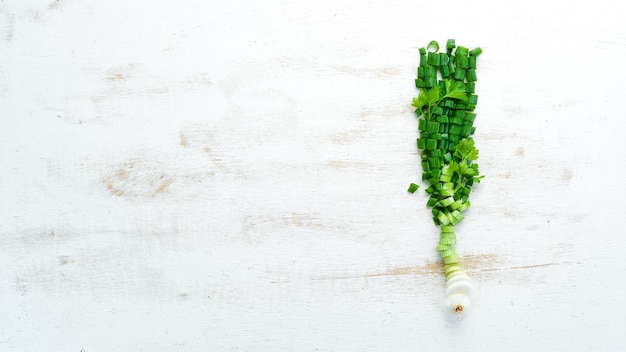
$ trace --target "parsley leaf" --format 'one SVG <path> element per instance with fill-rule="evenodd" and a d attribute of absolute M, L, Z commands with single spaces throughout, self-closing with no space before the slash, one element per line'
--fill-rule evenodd
<path fill-rule="evenodd" d="M 432 105 L 438 103 L 441 98 L 440 86 L 436 86 L 428 90 L 424 89 L 420 90 L 418 97 L 414 98 L 413 97 L 412 106 L 416 107 L 419 112 L 423 112 L 423 108 L 426 106 L 430 107 Z"/>
<path fill-rule="evenodd" d="M 474 144 L 474 140 L 470 138 L 464 138 L 457 144 L 456 148 L 455 153 L 461 160 L 465 159 L 466 160 L 477 160 L 479 151 Z"/>
<path fill-rule="evenodd" d="M 449 79 L 444 79 L 446 91 L 445 97 L 457 99 L 464 101 L 468 101 L 468 97 L 466 93 L 466 87 L 465 83 L 460 81 Z"/>

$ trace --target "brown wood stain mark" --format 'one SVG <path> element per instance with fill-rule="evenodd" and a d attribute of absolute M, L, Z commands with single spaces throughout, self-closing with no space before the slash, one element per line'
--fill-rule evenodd
<path fill-rule="evenodd" d="M 361 77 L 367 76 L 371 77 L 386 78 L 390 78 L 399 74 L 402 73 L 402 69 L 398 67 L 367 68 L 354 67 L 350 66 L 340 65 L 342 66 L 332 66 L 335 70 L 349 74 Z"/>
<path fill-rule="evenodd" d="M 287 212 L 278 214 L 265 216 L 247 216 L 242 219 L 241 224 L 243 229 L 243 233 L 249 240 L 254 241 L 260 239 L 263 234 L 281 230 L 287 230 L 291 233 L 300 229 L 323 230 L 323 231 L 334 230 L 342 230 L 346 229 L 348 225 L 339 221 L 331 219 L 324 219 L 318 212 L 308 213 Z"/>
<path fill-rule="evenodd" d="M 129 179 L 130 176 L 135 166 L 135 162 L 126 162 L 120 167 L 110 176 L 104 180 L 107 189 L 112 195 L 120 197 L 125 194 L 123 187 Z"/>
<path fill-rule="evenodd" d="M 114 73 L 116 74 L 108 75 L 107 78 L 110 81 L 120 81 L 127 78 L 123 73 Z"/>
<path fill-rule="evenodd" d="M 128 180 L 129 174 L 130 173 L 126 170 L 121 168 L 116 172 L 116 176 L 121 180 Z"/>
<path fill-rule="evenodd" d="M 345 279 L 362 278 L 385 277 L 416 275 L 443 275 L 444 271 L 443 261 L 438 261 L 428 261 L 422 265 L 391 268 L 382 272 L 371 273 L 359 276 L 335 277 L 329 277 L 321 278 L 318 280 Z M 499 257 L 494 254 L 480 254 L 476 255 L 465 255 L 460 258 L 460 263 L 466 272 L 474 272 L 489 271 L 481 268 L 485 267 L 489 268 L 494 264 L 500 262 Z"/>
<path fill-rule="evenodd" d="M 173 182 L 173 180 L 171 179 L 165 179 L 157 188 L 154 193 L 155 194 L 160 193 L 166 190 Z M 165 178 L 163 177 L 165 176 L 161 176 L 161 179 Z"/>
<path fill-rule="evenodd" d="M 514 211 L 509 210 L 505 210 L 503 213 L 503 216 L 507 218 L 511 218 L 514 219 L 518 217 L 518 213 L 517 213 Z"/>
<path fill-rule="evenodd" d="M 331 168 L 344 169 L 348 168 L 349 169 L 377 169 L 376 164 L 366 162 L 352 161 L 336 160 L 332 160 L 325 163 L 324 165 Z"/>
<path fill-rule="evenodd" d="M 356 140 L 360 139 L 362 137 L 363 131 L 361 130 L 353 130 L 351 131 L 338 133 L 329 137 L 330 141 L 335 144 L 347 144 L 351 143 Z"/>
<path fill-rule="evenodd" d="M 525 269 L 532 269 L 552 266 L 561 265 L 580 265 L 585 263 L 578 261 L 574 261 L 572 262 L 553 262 L 537 264 L 523 265 L 516 266 L 496 267 L 491 267 L 480 269 L 475 270 L 478 271 L 485 272 L 496 271 L 510 270 Z"/>
<path fill-rule="evenodd" d="M 523 112 L 523 110 L 521 107 L 517 106 L 513 106 L 511 107 L 507 107 L 503 110 L 513 115 L 519 114 Z"/>
<path fill-rule="evenodd" d="M 288 228 L 292 227 L 315 228 L 324 228 L 325 226 L 323 221 L 319 213 L 303 213 L 294 212 L 290 213 L 285 213 L 277 215 L 257 217 L 246 216 L 243 220 L 243 225 L 245 230 L 248 230 L 264 228 L 272 229 L 285 227 Z"/>
<path fill-rule="evenodd" d="M 58 9 L 60 4 L 60 0 L 56 0 L 52 2 L 46 7 L 50 10 L 53 10 Z"/>
<path fill-rule="evenodd" d="M 443 273 L 443 262 L 427 262 L 423 265 L 415 266 L 408 266 L 392 268 L 383 272 L 363 275 L 363 277 L 367 278 L 374 277 L 395 276 L 418 275 L 439 274 Z"/>
<path fill-rule="evenodd" d="M 517 148 L 515 155 L 519 157 L 521 157 L 525 155 L 525 150 L 523 146 L 521 146 Z"/>
<path fill-rule="evenodd" d="M 343 145 L 348 144 L 363 138 L 366 134 L 368 130 L 367 126 L 368 124 L 368 117 L 371 113 L 369 111 L 365 111 L 360 114 L 360 127 L 332 135 L 329 138 L 332 143 L 337 144 Z"/>
<path fill-rule="evenodd" d="M 467 270 L 474 270 L 501 262 L 498 255 L 488 253 L 488 254 L 465 255 L 461 257 L 461 265 Z"/>
<path fill-rule="evenodd" d="M 180 133 L 180 139 L 179 146 L 180 144 L 183 148 L 187 148 L 189 146 L 189 142 L 186 136 L 182 133 Z"/>
<path fill-rule="evenodd" d="M 571 170 L 566 168 L 562 172 L 561 178 L 564 184 L 567 185 L 568 185 L 571 180 L 572 179 L 574 174 L 573 173 Z"/>
<path fill-rule="evenodd" d="M 120 197 L 124 195 L 124 193 L 122 190 L 115 187 L 112 184 L 108 183 L 106 185 L 107 190 L 113 195 L 117 196 L 121 196 Z"/>
<path fill-rule="evenodd" d="M 159 171 L 159 164 L 141 163 L 138 164 L 134 161 L 124 163 L 120 166 L 115 167 L 113 171 L 103 180 L 106 189 L 112 196 L 133 198 L 138 197 L 153 197 L 160 193 L 164 193 L 173 182 L 174 184 L 175 179 Z"/>
<path fill-rule="evenodd" d="M 210 147 L 213 142 L 213 135 L 211 130 L 206 126 L 198 124 L 194 124 L 181 129 L 179 133 L 180 137 L 180 141 L 179 143 L 182 147 L 204 152 L 204 153 L 208 153 L 210 151 Z"/>
<path fill-rule="evenodd" d="M 133 77 L 133 76 L 141 66 L 136 63 L 129 63 L 127 64 L 113 67 L 109 69 L 106 73 L 105 77 L 107 81 L 114 82 L 118 82 L 122 81 L 127 80 Z"/>
<path fill-rule="evenodd" d="M 14 36 L 15 30 L 15 14 L 6 14 L 5 16 L 6 22 L 4 26 L 4 40 L 8 42 L 12 42 Z"/>
<path fill-rule="evenodd" d="M 324 227 L 322 219 L 319 213 L 299 213 L 295 212 L 282 217 L 283 222 L 286 226 L 307 227 L 320 228 Z"/>

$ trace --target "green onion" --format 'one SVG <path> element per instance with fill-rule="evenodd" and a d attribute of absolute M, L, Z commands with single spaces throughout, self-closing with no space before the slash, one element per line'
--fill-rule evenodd
<path fill-rule="evenodd" d="M 458 46 L 456 49 L 455 54 L 457 56 L 468 56 L 469 54 L 468 48 L 462 46 Z"/>
<path fill-rule="evenodd" d="M 439 44 L 435 41 L 433 40 L 428 44 L 427 49 L 430 52 L 437 52 L 439 49 Z"/>
<path fill-rule="evenodd" d="M 473 82 L 477 81 L 476 71 L 474 68 L 470 68 L 469 70 L 468 68 L 466 75 L 467 73 L 467 81 L 469 82 Z"/>
<path fill-rule="evenodd" d="M 457 67 L 465 69 L 469 67 L 469 57 L 467 56 L 461 56 L 457 55 L 456 62 Z"/>
<path fill-rule="evenodd" d="M 412 100 L 418 116 L 418 128 L 420 136 L 417 140 L 417 147 L 421 152 L 422 180 L 429 185 L 424 191 L 429 195 L 427 206 L 431 207 L 432 219 L 435 225 L 441 227 L 438 250 L 444 263 L 444 269 L 447 280 L 445 305 L 457 313 L 469 308 L 472 291 L 471 282 L 459 264 L 459 259 L 454 247 L 456 243 L 455 226 L 464 220 L 464 212 L 470 207 L 469 196 L 473 185 L 481 179 L 476 161 L 479 155 L 472 138 L 475 131 L 474 122 L 477 114 L 473 112 L 477 105 L 476 82 L 477 57 L 482 53 L 482 49 L 478 48 L 470 50 L 463 46 L 456 46 L 455 39 L 447 39 L 445 52 L 439 52 L 439 44 L 435 41 L 431 41 L 426 48 L 419 48 L 420 61 L 415 82 L 420 94 Z M 413 182 L 407 190 L 412 193 L 419 188 Z"/>
<path fill-rule="evenodd" d="M 439 66 L 440 59 L 438 54 L 433 52 L 429 52 L 428 55 L 427 63 L 428 65 Z"/>
<path fill-rule="evenodd" d="M 466 73 L 465 69 L 461 68 L 457 68 L 455 71 L 453 76 L 455 80 L 464 80 L 465 78 Z"/>
<path fill-rule="evenodd" d="M 476 48 L 472 49 L 469 53 L 469 55 L 474 56 L 478 56 L 482 53 L 482 49 L 478 47 L 479 48 Z"/>
<path fill-rule="evenodd" d="M 475 70 L 476 66 L 476 56 L 470 56 L 469 59 L 469 66 L 470 68 L 474 68 Z"/>
<path fill-rule="evenodd" d="M 420 55 L 420 61 L 419 66 L 423 67 L 426 66 L 427 62 L 427 56 L 425 54 L 421 54 L 423 55 Z"/>
<path fill-rule="evenodd" d="M 448 39 L 447 41 L 446 48 L 449 49 L 454 49 L 456 45 L 455 44 L 455 39 Z"/>
<path fill-rule="evenodd" d="M 439 53 L 439 62 L 441 66 L 447 65 L 449 59 L 447 54 L 445 53 Z"/>

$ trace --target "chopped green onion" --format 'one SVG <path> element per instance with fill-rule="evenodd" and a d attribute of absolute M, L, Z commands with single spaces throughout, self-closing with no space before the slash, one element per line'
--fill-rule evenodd
<path fill-rule="evenodd" d="M 420 61 L 419 66 L 426 66 L 427 62 L 427 56 L 422 54 L 421 56 L 420 54 Z"/>
<path fill-rule="evenodd" d="M 445 198 L 441 200 L 440 199 L 440 203 L 444 206 L 448 206 L 454 202 L 454 199 L 451 197 L 447 197 L 449 198 Z"/>
<path fill-rule="evenodd" d="M 439 44 L 437 43 L 438 42 L 433 40 L 428 44 L 427 49 L 430 52 L 437 52 L 439 49 Z"/>
<path fill-rule="evenodd" d="M 473 82 L 477 81 L 477 79 L 476 70 L 473 68 L 469 68 L 467 71 L 467 81 L 469 82 Z"/>
<path fill-rule="evenodd" d="M 455 240 L 450 238 L 440 238 L 439 243 L 439 244 L 444 245 L 453 245 L 455 244 Z"/>
<path fill-rule="evenodd" d="M 448 217 L 442 212 L 438 212 L 438 214 L 434 216 L 436 216 L 436 217 L 442 225 L 448 225 L 450 222 Z M 435 208 L 432 209 L 435 210 Z"/>
<path fill-rule="evenodd" d="M 455 54 L 457 57 L 460 56 L 468 56 L 469 54 L 468 48 L 462 46 L 458 46 L 456 49 Z"/>
<path fill-rule="evenodd" d="M 454 57 L 451 57 L 451 58 L 448 64 L 448 69 L 451 74 L 452 74 L 456 71 L 455 66 L 454 67 L 452 60 L 453 62 Z"/>
<path fill-rule="evenodd" d="M 482 49 L 480 47 L 472 49 L 469 53 L 469 55 L 474 56 L 478 56 L 482 53 Z"/>
<path fill-rule="evenodd" d="M 459 261 L 459 259 L 457 255 L 456 254 L 451 256 L 445 257 L 443 257 L 444 264 L 451 264 L 458 263 Z"/>
<path fill-rule="evenodd" d="M 445 244 L 441 250 L 437 249 L 440 251 L 440 255 L 445 258 L 445 257 L 449 257 L 457 254 L 456 253 L 450 246 L 445 246 Z"/>
<path fill-rule="evenodd" d="M 447 54 L 445 53 L 439 53 L 439 62 L 441 66 L 447 65 L 449 58 Z"/>
<path fill-rule="evenodd" d="M 453 77 L 456 80 L 464 80 L 465 78 L 466 73 L 465 69 L 458 67 L 455 71 Z"/>
<path fill-rule="evenodd" d="M 449 122 L 449 120 L 448 116 L 438 116 L 436 119 L 436 121 L 440 123 L 440 127 L 443 126 L 444 126 L 446 125 L 444 124 Z"/>
<path fill-rule="evenodd" d="M 441 73 L 443 78 L 445 78 L 449 77 L 451 73 L 448 65 L 445 65 L 441 66 Z"/>
<path fill-rule="evenodd" d="M 441 231 L 443 233 L 454 233 L 455 231 L 454 232 L 454 227 L 450 226 L 442 226 Z"/>
<path fill-rule="evenodd" d="M 428 59 L 427 61 L 428 65 L 438 66 L 440 65 L 440 61 L 439 56 L 437 53 L 433 52 L 429 52 L 428 55 Z"/>
<path fill-rule="evenodd" d="M 435 82 L 437 81 L 436 77 L 432 77 L 426 76 L 424 80 L 424 87 L 426 88 L 430 88 L 434 87 L 437 83 Z"/>
<path fill-rule="evenodd" d="M 465 210 L 471 206 L 470 202 L 468 201 L 464 201 L 466 202 L 462 203 L 458 210 L 461 212 L 465 211 Z"/>
<path fill-rule="evenodd" d="M 408 189 L 408 192 L 413 193 L 420 187 L 414 183 L 411 183 Z"/>
<path fill-rule="evenodd" d="M 469 59 L 469 66 L 470 68 L 474 68 L 475 70 L 476 66 L 476 56 L 470 56 Z"/>
<path fill-rule="evenodd" d="M 452 190 L 446 189 L 439 191 L 440 195 L 440 196 L 444 197 L 446 196 L 450 197 L 454 195 L 454 191 Z"/>
<path fill-rule="evenodd" d="M 469 66 L 469 57 L 467 56 L 457 56 L 456 62 L 457 68 L 467 69 Z"/>
<path fill-rule="evenodd" d="M 426 131 L 430 133 L 434 133 L 438 131 L 439 125 L 439 123 L 435 121 L 428 121 L 426 127 Z"/>

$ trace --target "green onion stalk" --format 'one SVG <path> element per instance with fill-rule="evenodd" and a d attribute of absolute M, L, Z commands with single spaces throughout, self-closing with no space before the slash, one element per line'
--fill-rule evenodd
<path fill-rule="evenodd" d="M 472 137 L 475 131 L 473 124 L 476 117 L 475 110 L 478 98 L 475 92 L 477 57 L 483 52 L 479 47 L 471 50 L 462 46 L 456 46 L 454 39 L 448 39 L 445 50 L 439 53 L 439 44 L 435 41 L 431 41 L 426 48 L 419 48 L 420 61 L 415 82 L 420 94 L 412 102 L 418 118 L 419 137 L 416 142 L 420 152 L 422 171 L 422 180 L 429 185 L 425 190 L 429 197 L 427 205 L 432 208 L 432 220 L 441 229 L 437 248 L 443 261 L 447 282 L 444 304 L 446 308 L 455 313 L 461 313 L 470 308 L 474 285 L 461 266 L 455 249 L 456 239 L 455 227 L 464 219 L 463 213 L 470 207 L 469 196 L 473 185 L 479 182 L 485 176 L 480 176 L 477 163 L 478 153 Z M 415 192 L 417 185 L 411 184 L 409 192 Z"/>

